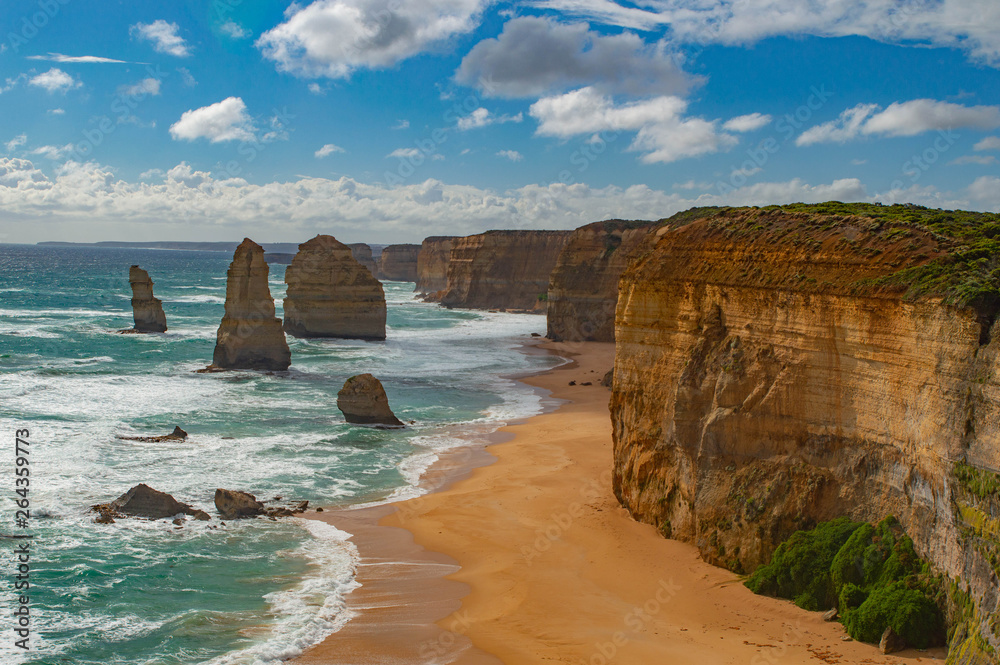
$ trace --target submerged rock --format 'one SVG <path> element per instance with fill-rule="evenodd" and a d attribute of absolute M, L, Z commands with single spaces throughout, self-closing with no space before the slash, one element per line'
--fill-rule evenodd
<path fill-rule="evenodd" d="M 353 255 L 352 250 L 329 235 L 319 235 L 299 246 L 299 251 L 285 272 L 285 281 L 288 286 L 284 306 L 284 330 L 291 336 L 312 338 L 322 337 L 382 340 L 386 337 L 386 303 L 382 285 Z"/>
<path fill-rule="evenodd" d="M 98 523 L 113 523 L 114 518 L 127 516 L 154 519 L 168 518 L 178 514 L 190 515 L 199 520 L 206 520 L 210 519 L 208 514 L 189 505 L 178 501 L 169 494 L 154 489 L 145 484 L 140 484 L 133 487 L 113 501 L 107 504 L 101 504 L 91 507 L 93 511 L 99 513 Z"/>
<path fill-rule="evenodd" d="M 169 435 L 140 437 L 130 436 L 116 436 L 117 439 L 124 440 L 144 442 L 158 442 L 186 440 L 189 434 L 176 425 L 174 429 Z"/>
<path fill-rule="evenodd" d="M 404 425 L 393 413 L 389 405 L 387 396 L 381 382 L 370 373 L 349 377 L 338 394 L 337 406 L 343 414 L 348 423 L 359 424 L 380 425 L 390 427 L 403 427 Z"/>
<path fill-rule="evenodd" d="M 264 259 L 264 249 L 247 237 L 235 251 L 234 258 L 227 273 L 227 291 L 225 305 L 225 313 L 217 333 L 217 341 L 210 370 L 247 369 L 279 371 L 289 369 L 291 355 L 282 327 L 281 321 L 275 317 L 275 306 L 268 287 L 268 266 Z"/>
<path fill-rule="evenodd" d="M 146 271 L 142 269 L 137 265 L 131 265 L 129 273 L 129 280 L 132 291 L 131 305 L 133 309 L 134 327 L 134 332 L 151 333 L 161 333 L 167 330 L 166 320 L 161 301 L 153 296 L 153 282 Z"/>

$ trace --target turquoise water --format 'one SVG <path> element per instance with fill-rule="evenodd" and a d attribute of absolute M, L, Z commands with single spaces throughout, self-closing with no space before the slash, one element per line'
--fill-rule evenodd
<path fill-rule="evenodd" d="M 350 620 L 342 599 L 352 589 L 356 552 L 344 531 L 304 519 L 189 522 L 121 520 L 112 525 L 94 525 L 88 506 L 110 500 L 141 481 L 214 514 L 212 499 L 216 487 L 247 490 L 262 498 L 307 499 L 319 505 L 350 505 L 416 495 L 419 477 L 441 451 L 542 410 L 541 397 L 503 375 L 541 370 L 558 361 L 516 350 L 528 334 L 545 330 L 542 317 L 450 310 L 413 300 L 413 284 L 387 283 L 388 341 L 289 340 L 293 361 L 290 372 L 272 375 L 245 372 L 197 374 L 211 360 L 216 328 L 222 316 L 228 256 L 218 253 L 0 245 L 0 435 L 12 442 L 15 429 L 30 427 L 32 442 L 32 530 L 36 535 L 32 576 L 33 652 L 16 652 L 6 625 L 0 655 L 4 663 L 106 663 L 181 664 L 276 663 L 315 643 Z M 368 371 L 382 379 L 397 417 L 416 423 L 403 432 L 348 426 L 336 408 L 336 393 L 349 375 Z M 148 269 L 167 315 L 169 331 L 162 335 L 118 335 L 112 331 L 132 325 L 127 274 L 131 263 Z M 1 534 L 13 532 L 13 449 L 0 451 Z M 143 443 L 118 440 L 115 436 L 167 434 L 176 424 L 190 433 L 186 442 Z M 10 548 L 5 547 L 1 606 L 13 607 Z M 280 318 L 284 266 L 272 266 L 270 279 Z"/>

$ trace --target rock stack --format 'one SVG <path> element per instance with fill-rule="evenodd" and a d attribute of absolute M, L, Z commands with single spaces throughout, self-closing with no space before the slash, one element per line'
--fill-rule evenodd
<path fill-rule="evenodd" d="M 129 280 L 132 291 L 131 303 L 133 310 L 134 326 L 133 331 L 142 333 L 161 333 L 167 330 L 166 320 L 161 301 L 153 296 L 153 283 L 147 272 L 136 265 L 131 265 L 129 273 Z"/>
<path fill-rule="evenodd" d="M 417 282 L 418 256 L 422 245 L 410 244 L 399 244 L 397 245 L 390 245 L 384 248 L 379 258 L 379 278 L 391 281 Z"/>
<path fill-rule="evenodd" d="M 318 235 L 311 240 L 299 246 L 299 251 L 285 272 L 285 281 L 288 286 L 284 306 L 284 329 L 288 334 L 298 337 L 323 337 L 385 340 L 386 304 L 382 285 L 353 255 L 350 247 L 327 235 Z"/>
<path fill-rule="evenodd" d="M 372 375 L 366 373 L 349 378 L 339 392 L 337 403 L 338 408 L 343 414 L 348 423 L 355 424 L 377 425 L 387 427 L 404 427 L 403 423 L 397 419 L 390 408 L 385 390 L 379 380 Z"/>
<path fill-rule="evenodd" d="M 458 238 L 441 236 L 434 236 L 425 238 L 418 254 L 417 267 L 416 291 L 424 295 L 425 299 L 432 300 L 436 298 L 433 294 L 444 291 L 447 287 L 448 267 L 452 248 Z M 439 295 L 436 299 L 440 299 Z"/>
<path fill-rule="evenodd" d="M 263 248 L 246 237 L 237 249 L 227 274 L 227 291 L 225 305 L 225 314 L 219 327 L 211 370 L 247 369 L 279 371 L 288 369 L 290 363 L 290 352 L 282 327 L 281 321 L 275 317 L 275 306 L 268 287 L 268 267 L 265 261 Z"/>
<path fill-rule="evenodd" d="M 347 246 L 350 248 L 355 259 L 368 270 L 373 277 L 377 277 L 378 267 L 373 255 L 371 247 L 364 243 L 354 243 Z"/>

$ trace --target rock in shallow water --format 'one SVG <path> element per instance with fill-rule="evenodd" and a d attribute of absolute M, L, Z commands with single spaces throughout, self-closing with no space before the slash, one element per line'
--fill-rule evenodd
<path fill-rule="evenodd" d="M 92 510 L 99 513 L 98 523 L 113 523 L 115 517 L 129 516 L 156 519 L 172 517 L 179 514 L 191 515 L 199 520 L 206 520 L 210 519 L 208 514 L 189 505 L 178 501 L 169 494 L 154 489 L 145 484 L 135 486 L 110 503 L 94 506 Z"/>
<path fill-rule="evenodd" d="M 216 490 L 214 501 L 216 508 L 223 519 L 235 519 L 255 517 L 264 513 L 264 505 L 257 500 L 255 496 L 246 492 L 221 489 Z"/>
<path fill-rule="evenodd" d="M 381 382 L 374 376 L 366 373 L 349 378 L 338 394 L 337 405 L 345 417 L 348 423 L 356 424 L 379 425 L 389 427 L 404 427 L 403 423 L 394 415 L 389 405 L 387 396 Z"/>
<path fill-rule="evenodd" d="M 145 333 L 161 333 L 167 330 L 166 320 L 161 301 L 153 296 L 153 283 L 147 272 L 136 265 L 132 265 L 129 272 L 129 280 L 132 291 L 131 305 L 133 309 L 134 331 Z"/>

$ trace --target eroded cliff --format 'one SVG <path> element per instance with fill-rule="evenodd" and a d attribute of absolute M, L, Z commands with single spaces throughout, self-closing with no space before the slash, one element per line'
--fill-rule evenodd
<path fill-rule="evenodd" d="M 649 251 L 636 258 L 622 275 L 616 319 L 617 352 L 611 406 L 615 446 L 613 484 L 617 496 L 636 518 L 657 525 L 666 535 L 695 543 L 706 560 L 746 573 L 767 560 L 776 545 L 794 531 L 843 515 L 870 522 L 896 515 L 922 555 L 975 601 L 964 619 L 953 616 L 952 663 L 987 663 L 1000 643 L 998 596 L 1000 501 L 982 490 L 1000 467 L 1000 326 L 994 325 L 1000 297 L 1000 217 L 894 207 L 827 205 L 695 212 L 660 228 Z"/>
<path fill-rule="evenodd" d="M 379 267 L 379 278 L 392 281 L 416 282 L 418 269 L 418 255 L 422 245 L 410 244 L 397 244 L 387 246 L 383 249 L 378 261 Z"/>
<path fill-rule="evenodd" d="M 485 233 L 457 239 L 451 252 L 448 270 L 448 283 L 440 303 L 450 307 L 478 309 L 501 309 L 540 312 L 545 312 L 550 275 L 562 250 L 572 231 L 490 231 Z"/>
<path fill-rule="evenodd" d="M 314 338 L 327 337 L 383 340 L 386 336 L 386 305 L 383 287 L 379 281 L 355 259 L 350 248 L 329 235 L 318 235 L 302 245 L 284 274 L 287 287 L 286 297 L 283 302 L 285 331 L 292 336 Z"/>
<path fill-rule="evenodd" d="M 658 226 L 656 222 L 610 220 L 586 225 L 573 232 L 560 254 L 552 274 L 548 290 L 547 337 L 557 341 L 587 341 L 614 342 L 614 319 L 618 296 L 618 281 L 630 257 L 641 250 Z"/>
<path fill-rule="evenodd" d="M 453 237 L 435 236 L 424 239 L 418 254 L 416 286 L 414 290 L 420 293 L 428 300 L 439 300 L 442 294 L 435 295 L 447 288 L 448 270 L 451 251 L 457 238 Z"/>

